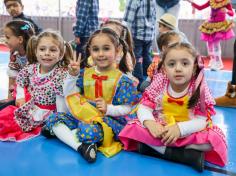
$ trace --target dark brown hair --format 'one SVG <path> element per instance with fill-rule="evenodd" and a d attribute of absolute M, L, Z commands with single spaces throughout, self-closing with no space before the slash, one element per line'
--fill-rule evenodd
<path fill-rule="evenodd" d="M 4 0 L 4 4 L 5 4 L 9 1 L 13 1 L 17 2 L 22 5 L 23 5 L 21 0 Z"/>
<path fill-rule="evenodd" d="M 101 24 L 101 28 L 103 28 L 110 24 L 114 24 L 115 25 L 121 29 L 121 34 L 120 36 L 123 41 L 127 43 L 128 48 L 128 52 L 130 53 L 132 61 L 133 66 L 135 66 L 136 62 L 135 56 L 133 50 L 133 41 L 131 33 L 127 26 L 123 24 L 120 21 L 116 20 L 112 20 L 110 19 L 106 21 Z"/>
<path fill-rule="evenodd" d="M 196 66 L 196 70 L 194 76 L 193 74 L 193 79 L 196 80 L 201 70 L 200 66 L 199 68 L 197 57 L 198 59 L 198 54 L 195 49 L 191 44 L 187 43 L 179 42 L 180 43 L 176 43 L 172 44 L 169 46 L 167 48 L 163 53 L 161 62 L 158 65 L 158 71 L 160 71 L 166 58 L 166 57 L 170 51 L 174 49 L 181 50 L 185 50 L 191 55 L 192 55 L 195 60 L 194 62 Z M 200 87 L 202 83 L 200 83 L 193 93 L 190 99 L 189 100 L 188 104 L 188 108 L 190 108 L 194 107 L 197 103 L 200 96 Z"/>
<path fill-rule="evenodd" d="M 105 34 L 109 37 L 111 41 L 114 45 L 117 50 L 121 45 L 123 49 L 123 55 L 119 64 L 119 69 L 124 73 L 130 72 L 126 64 L 126 59 L 128 48 L 127 44 L 115 33 L 112 29 L 108 28 L 101 28 L 93 33 L 90 37 L 86 45 L 86 57 L 87 59 L 90 55 L 90 53 L 89 49 L 92 42 L 93 38 L 100 34 Z M 86 64 L 81 63 L 84 65 L 89 64 L 87 64 L 87 60 L 85 60 L 81 62 L 86 62 Z"/>
<path fill-rule="evenodd" d="M 180 38 L 181 41 L 182 39 L 182 38 L 179 32 L 173 30 L 171 31 L 170 31 L 163 33 L 158 37 L 157 38 L 157 44 L 160 51 L 162 51 L 163 46 L 164 47 L 168 47 L 168 46 L 171 42 L 172 38 L 175 37 L 175 36 Z"/>
<path fill-rule="evenodd" d="M 30 23 L 27 22 L 22 20 L 13 20 L 11 21 L 7 23 L 6 23 L 4 27 L 7 28 L 8 28 L 12 31 L 13 35 L 17 36 L 18 37 L 22 36 L 23 38 L 23 44 L 25 51 L 27 46 L 28 41 L 30 38 L 30 37 L 34 35 L 34 30 Z"/>

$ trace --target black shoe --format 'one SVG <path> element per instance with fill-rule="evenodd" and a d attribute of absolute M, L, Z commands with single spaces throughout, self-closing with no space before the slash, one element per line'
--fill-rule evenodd
<path fill-rule="evenodd" d="M 204 152 L 193 149 L 178 148 L 174 147 L 167 147 L 164 156 L 166 157 L 164 158 L 172 161 L 182 163 L 191 166 L 198 171 L 201 172 L 204 170 Z"/>
<path fill-rule="evenodd" d="M 83 143 L 78 147 L 77 151 L 82 155 L 84 159 L 90 163 L 92 163 L 96 161 L 97 152 L 97 148 L 96 144 L 87 144 Z"/>
<path fill-rule="evenodd" d="M 44 125 L 41 130 L 41 135 L 42 135 L 47 138 L 55 138 L 56 136 L 51 134 L 49 129 L 48 129 L 46 125 Z"/>

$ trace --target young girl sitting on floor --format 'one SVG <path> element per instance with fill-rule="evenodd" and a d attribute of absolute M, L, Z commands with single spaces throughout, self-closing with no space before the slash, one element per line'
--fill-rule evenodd
<path fill-rule="evenodd" d="M 22 69 L 17 76 L 16 82 L 17 86 L 16 91 L 16 106 L 9 106 L 0 111 L 0 141 L 22 141 L 33 137 L 39 135 L 41 127 L 50 114 L 51 114 L 57 110 L 63 111 L 64 105 L 64 99 L 62 96 L 62 88 L 63 80 L 66 76 L 67 70 L 68 60 L 72 58 L 72 51 L 69 44 L 65 44 L 63 38 L 58 33 L 51 31 L 46 31 L 41 33 L 36 37 L 32 37 L 29 41 L 27 51 L 27 56 L 29 64 Z"/>
<path fill-rule="evenodd" d="M 177 43 L 170 46 L 164 51 L 163 56 L 158 68 L 159 72 L 155 75 L 151 84 L 145 91 L 137 112 L 137 119 L 127 125 L 121 132 L 119 136 L 126 150 L 138 150 L 140 153 L 190 165 L 199 171 L 203 171 L 204 165 L 204 153 L 206 161 L 222 166 L 226 165 L 227 159 L 227 146 L 223 132 L 216 126 L 212 124 L 211 116 L 215 114 L 214 107 L 214 100 L 204 79 L 203 64 L 200 57 L 198 57 L 194 49 L 190 44 L 182 43 Z"/>
<path fill-rule="evenodd" d="M 108 28 L 102 28 L 102 29 L 95 31 L 88 41 L 86 49 L 87 54 L 92 56 L 95 66 L 80 70 L 80 61 L 71 61 L 69 68 L 69 74 L 67 79 L 64 84 L 64 93 L 66 97 L 66 102 L 70 112 L 66 113 L 56 113 L 50 116 L 46 124 L 49 129 L 51 134 L 55 134 L 59 139 L 77 151 L 89 162 L 94 162 L 96 159 L 97 149 L 97 145 L 101 145 L 98 149 L 104 153 L 108 157 L 112 156 L 121 150 L 122 146 L 119 142 L 113 140 L 114 135 L 116 140 L 119 133 L 127 123 L 127 119 L 126 115 L 131 111 L 131 105 L 137 103 L 140 97 L 131 79 L 130 79 L 118 69 L 116 67 L 116 60 L 122 48 L 124 53 L 121 64 L 126 58 L 127 49 L 125 44 L 119 36 L 112 30 Z M 125 65 L 122 65 L 125 71 L 129 69 Z"/>

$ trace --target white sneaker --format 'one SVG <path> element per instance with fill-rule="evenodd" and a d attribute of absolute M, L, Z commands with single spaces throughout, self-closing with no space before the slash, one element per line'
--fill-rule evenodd
<path fill-rule="evenodd" d="M 213 61 L 210 67 L 211 70 L 214 71 L 218 71 L 224 68 L 224 66 L 221 60 L 216 61 L 215 59 L 214 63 Z"/>

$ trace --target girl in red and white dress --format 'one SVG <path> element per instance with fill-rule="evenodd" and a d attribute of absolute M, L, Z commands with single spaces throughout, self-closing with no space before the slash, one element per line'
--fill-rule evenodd
<path fill-rule="evenodd" d="M 194 49 L 190 44 L 182 43 L 175 43 L 167 48 L 164 52 L 162 60 L 159 65 L 157 74 L 155 75 L 151 84 L 144 93 L 140 104 L 137 111 L 137 118 L 126 125 L 119 135 L 120 139 L 124 145 L 125 150 L 136 150 L 143 154 L 159 157 L 169 160 L 186 164 L 191 166 L 199 171 L 203 171 L 204 165 L 204 156 L 206 161 L 222 166 L 226 165 L 227 159 L 227 147 L 223 132 L 216 126 L 212 124 L 211 116 L 215 114 L 214 107 L 214 100 L 204 79 L 203 68 L 203 64 L 200 57 L 198 57 Z"/>
<path fill-rule="evenodd" d="M 72 51 L 69 44 L 65 44 L 64 40 L 57 32 L 51 31 L 44 31 L 36 37 L 32 37 L 29 41 L 27 51 L 28 60 L 30 64 L 24 67 L 18 74 L 16 81 L 17 86 L 16 91 L 16 106 L 8 106 L 0 111 L 0 141 L 22 141 L 31 138 L 40 134 L 41 128 L 48 116 L 57 110 L 63 111 L 64 106 L 63 89 L 62 87 L 63 81 L 67 74 L 67 66 L 69 62 L 68 60 L 72 58 Z"/>

